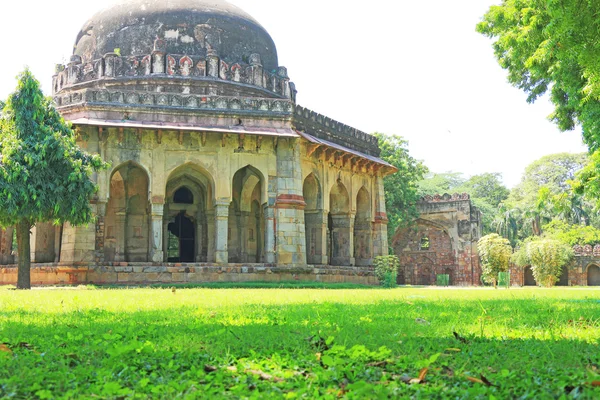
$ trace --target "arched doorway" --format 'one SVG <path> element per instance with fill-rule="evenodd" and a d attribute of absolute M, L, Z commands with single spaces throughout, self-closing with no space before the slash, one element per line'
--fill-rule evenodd
<path fill-rule="evenodd" d="M 423 256 L 418 256 L 415 271 L 417 275 L 415 281 L 418 285 L 429 286 L 434 284 L 435 280 L 433 274 L 434 269 L 433 266 L 434 264 L 432 260 L 427 257 Z"/>
<path fill-rule="evenodd" d="M 600 269 L 598 266 L 594 265 L 590 265 L 588 268 L 587 273 L 587 282 L 588 286 L 600 286 Z"/>
<path fill-rule="evenodd" d="M 569 286 L 569 270 L 567 266 L 563 266 L 562 269 L 560 277 L 559 275 L 559 280 L 557 281 L 556 286 Z"/>
<path fill-rule="evenodd" d="M 372 228 L 371 197 L 368 191 L 363 186 L 358 193 L 357 198 L 357 212 L 354 227 L 354 257 L 358 266 L 365 266 L 372 265 L 373 261 L 372 248 Z"/>
<path fill-rule="evenodd" d="M 206 262 L 214 260 L 214 213 L 212 177 L 200 167 L 194 164 L 185 164 L 171 173 L 167 182 L 166 193 L 166 200 L 163 223 L 165 259 L 169 262 Z"/>
<path fill-rule="evenodd" d="M 303 195 L 306 205 L 304 212 L 305 221 L 306 253 L 307 264 L 318 265 L 327 264 L 327 243 L 323 240 L 326 236 L 327 224 L 327 216 L 323 211 L 323 203 L 321 187 L 319 182 L 314 174 L 310 174 L 305 180 L 303 186 Z"/>
<path fill-rule="evenodd" d="M 532 269 L 530 266 L 526 266 L 524 270 L 524 286 L 537 286 L 537 283 L 534 277 Z"/>
<path fill-rule="evenodd" d="M 149 258 L 149 230 L 148 193 L 149 181 L 147 173 L 139 166 L 132 162 L 128 162 L 114 170 L 110 182 L 109 200 L 107 206 L 105 220 L 105 261 L 110 262 L 118 261 L 131 262 L 147 262 Z"/>
<path fill-rule="evenodd" d="M 239 170 L 234 176 L 232 185 L 233 191 L 233 197 L 229 211 L 228 239 L 229 263 L 262 263 L 263 255 L 264 233 L 264 213 L 261 206 L 262 202 L 262 196 L 263 178 L 259 171 L 249 165 Z"/>
<path fill-rule="evenodd" d="M 195 253 L 196 230 L 194 222 L 182 211 L 175 218 L 173 222 L 169 223 L 168 228 L 169 235 L 168 242 L 168 248 L 167 252 L 168 262 L 178 263 L 179 262 L 195 262 Z"/>
<path fill-rule="evenodd" d="M 328 222 L 331 247 L 330 250 L 331 256 L 328 264 L 338 266 L 351 266 L 354 262 L 351 253 L 353 232 L 351 229 L 349 198 L 348 192 L 345 186 L 339 180 L 332 188 L 330 194 L 330 213 L 328 218 Z"/>

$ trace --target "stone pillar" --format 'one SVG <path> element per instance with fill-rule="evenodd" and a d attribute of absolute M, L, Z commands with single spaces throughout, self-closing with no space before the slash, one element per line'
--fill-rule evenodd
<path fill-rule="evenodd" d="M 389 255 L 388 240 L 388 220 L 386 212 L 384 187 L 383 183 L 383 179 L 381 176 L 377 176 L 376 185 L 376 208 L 375 219 L 373 225 L 373 257 Z"/>
<path fill-rule="evenodd" d="M 206 221 L 203 220 L 203 212 L 198 212 L 196 216 L 196 225 L 195 246 L 195 250 L 196 254 L 195 257 L 195 261 L 198 263 L 202 261 L 203 245 L 203 236 L 204 232 L 203 227 L 205 225 Z"/>
<path fill-rule="evenodd" d="M 215 253 L 216 234 L 215 227 L 216 219 L 214 210 L 210 210 L 206 212 L 207 232 L 207 262 L 213 263 L 216 262 Z"/>
<path fill-rule="evenodd" d="M 280 139 L 277 148 L 277 184 L 276 217 L 277 226 L 276 231 L 277 265 L 306 265 L 306 243 L 304 213 L 305 203 L 303 195 L 303 187 L 300 157 L 300 145 L 298 139 Z"/>
<path fill-rule="evenodd" d="M 328 219 L 327 214 L 322 210 L 315 210 L 313 211 L 305 211 L 306 238 L 307 254 L 307 263 L 311 265 L 328 265 L 327 243 Z"/>
<path fill-rule="evenodd" d="M 354 228 L 354 256 L 357 266 L 368 266 L 373 265 L 373 245 L 372 243 L 373 229 L 371 221 L 363 219 L 355 219 Z"/>
<path fill-rule="evenodd" d="M 228 251 L 228 229 L 229 209 L 230 203 L 229 199 L 224 199 L 216 201 L 215 210 L 215 262 L 218 264 L 227 264 L 229 256 Z"/>
<path fill-rule="evenodd" d="M 68 223 L 64 223 L 60 259 L 62 264 L 68 263 L 76 265 L 81 264 L 89 265 L 95 262 L 95 248 L 96 228 L 95 224 L 90 224 L 86 226 L 75 227 Z M 98 204 L 91 204 L 93 217 L 96 217 L 98 210 Z"/>
<path fill-rule="evenodd" d="M 149 244 L 150 256 L 150 261 L 154 263 L 163 263 L 165 259 L 163 240 L 163 230 L 164 208 L 164 202 L 162 199 L 155 202 L 154 199 L 151 205 L 150 226 L 150 232 L 149 236 L 150 240 Z"/>
<path fill-rule="evenodd" d="M 95 242 L 95 262 L 98 264 L 102 264 L 106 261 L 105 258 L 105 222 L 107 206 L 107 201 L 97 203 L 96 231 Z"/>
<path fill-rule="evenodd" d="M 270 207 L 266 204 L 264 208 L 265 224 L 265 234 L 264 257 L 264 262 L 268 264 L 272 264 L 276 262 L 275 245 L 276 226 L 275 215 L 275 211 L 274 207 Z"/>
<path fill-rule="evenodd" d="M 12 255 L 12 243 L 14 232 L 14 228 L 10 227 L 5 229 L 0 229 L 0 265 L 10 265 L 14 263 L 14 258 Z"/>
<path fill-rule="evenodd" d="M 54 249 L 55 251 L 55 234 L 56 230 L 54 225 L 48 222 L 46 223 L 39 223 L 31 229 L 30 245 L 31 263 L 53 263 L 55 258 Z"/>

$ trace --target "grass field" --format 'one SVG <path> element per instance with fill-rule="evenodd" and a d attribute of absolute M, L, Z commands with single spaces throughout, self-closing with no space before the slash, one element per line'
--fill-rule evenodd
<path fill-rule="evenodd" d="M 365 289 L 178 289 L 174 293 L 171 289 L 91 290 L 36 290 L 24 293 L 0 288 L 0 393 L 4 398 L 352 398 L 532 398 L 600 398 L 600 289 L 430 289 L 402 288 L 391 290 Z"/>

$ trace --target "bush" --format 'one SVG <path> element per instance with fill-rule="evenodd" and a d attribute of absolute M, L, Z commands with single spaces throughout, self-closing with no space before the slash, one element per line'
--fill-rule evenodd
<path fill-rule="evenodd" d="M 499 272 L 507 272 L 512 252 L 512 248 L 508 240 L 496 234 L 490 234 L 481 238 L 478 243 L 478 251 L 481 259 L 482 279 L 488 283 L 492 283 L 496 288 L 499 277 Z"/>
<path fill-rule="evenodd" d="M 569 263 L 573 256 L 573 251 L 571 247 L 556 239 L 540 238 L 526 241 L 521 249 L 513 256 L 513 260 L 518 266 L 522 267 L 531 266 L 535 280 L 540 284 L 547 287 L 552 287 L 559 279 L 562 272 L 562 268 Z"/>
<path fill-rule="evenodd" d="M 375 258 L 375 273 L 381 285 L 387 288 L 392 288 L 397 286 L 397 279 L 399 264 L 399 259 L 395 256 L 380 256 Z"/>

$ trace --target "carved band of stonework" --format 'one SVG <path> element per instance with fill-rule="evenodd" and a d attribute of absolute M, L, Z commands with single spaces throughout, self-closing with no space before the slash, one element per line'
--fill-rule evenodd
<path fill-rule="evenodd" d="M 600 257 L 600 245 L 593 246 L 589 245 L 581 246 L 582 245 L 577 245 L 573 247 L 574 254 L 577 256 L 587 256 Z"/>
<path fill-rule="evenodd" d="M 452 195 L 446 193 L 442 195 L 438 194 L 433 196 L 428 195 L 421 198 L 419 202 L 430 203 L 450 202 L 459 201 L 463 201 L 470 200 L 470 195 L 466 193 L 460 194 L 456 193 Z"/>
<path fill-rule="evenodd" d="M 110 90 L 96 89 L 85 89 L 68 93 L 61 96 L 55 96 L 54 101 L 58 108 L 86 103 L 107 104 L 120 104 L 157 107 L 174 107 L 184 109 L 222 110 L 261 111 L 275 113 L 291 114 L 294 106 L 290 100 L 276 99 L 245 98 L 222 96 L 191 95 L 163 93 L 146 93 Z"/>
<path fill-rule="evenodd" d="M 101 59 L 83 63 L 81 57 L 75 55 L 71 57 L 71 61 L 67 66 L 57 65 L 56 74 L 53 78 L 53 94 L 59 93 L 63 90 L 77 84 L 121 77 L 138 77 L 162 75 L 173 77 L 190 78 L 190 77 L 222 80 L 250 85 L 268 90 L 284 98 L 293 99 L 294 95 L 286 67 L 280 67 L 274 72 L 265 71 L 261 64 L 260 55 L 254 53 L 250 58 L 250 64 L 239 62 L 230 65 L 216 55 L 210 54 L 206 56 L 166 54 L 160 50 L 160 45 L 151 55 L 122 57 L 115 53 L 108 53 Z"/>

